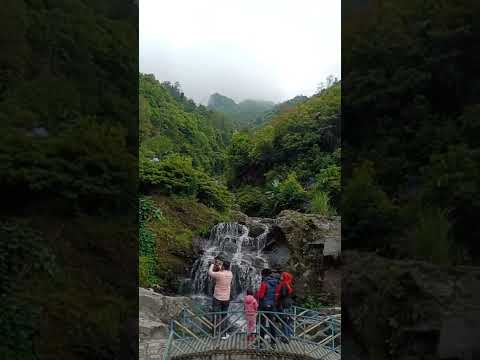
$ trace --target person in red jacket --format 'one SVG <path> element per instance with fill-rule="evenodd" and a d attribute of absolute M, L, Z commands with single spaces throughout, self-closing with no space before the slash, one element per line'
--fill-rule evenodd
<path fill-rule="evenodd" d="M 282 316 L 283 324 L 283 335 L 284 333 L 283 341 L 288 342 L 293 333 L 290 316 L 288 315 L 291 311 L 293 305 L 293 301 L 292 297 L 294 292 L 293 283 L 293 277 L 291 273 L 287 272 L 282 272 L 280 279 L 280 282 L 276 288 L 275 291 L 276 306 L 278 311 L 284 313 Z"/>

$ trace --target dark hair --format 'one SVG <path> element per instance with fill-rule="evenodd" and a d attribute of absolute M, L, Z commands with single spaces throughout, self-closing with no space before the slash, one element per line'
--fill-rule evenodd
<path fill-rule="evenodd" d="M 230 263 L 231 262 L 225 261 L 223 263 L 223 269 L 226 270 L 230 270 Z"/>
<path fill-rule="evenodd" d="M 271 270 L 267 268 L 266 268 L 261 271 L 261 275 L 264 277 L 271 275 Z"/>
<path fill-rule="evenodd" d="M 246 294 L 248 295 L 252 295 L 253 297 L 254 293 L 253 290 L 250 288 L 246 290 Z"/>

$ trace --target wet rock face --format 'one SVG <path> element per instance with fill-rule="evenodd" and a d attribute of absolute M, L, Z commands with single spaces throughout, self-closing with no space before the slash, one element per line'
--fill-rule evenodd
<path fill-rule="evenodd" d="M 442 267 L 419 261 L 405 261 L 385 259 L 374 254 L 348 251 L 344 254 L 343 277 L 342 310 L 356 338 L 368 351 L 370 359 L 419 359 L 423 358 L 448 359 L 474 359 L 479 349 L 478 336 L 468 336 L 480 332 L 480 268 Z"/>
<path fill-rule="evenodd" d="M 275 224 L 272 230 L 273 241 L 271 247 L 274 253 L 284 248 L 288 248 L 288 260 L 282 259 L 284 263 L 281 267 L 293 273 L 295 277 L 296 294 L 301 298 L 311 295 L 318 297 L 326 304 L 340 304 L 341 288 L 341 272 L 338 267 L 341 250 L 340 217 L 325 217 L 313 214 L 305 214 L 290 210 L 285 210 L 280 213 L 275 220 Z"/>
<path fill-rule="evenodd" d="M 255 238 L 263 235 L 267 227 L 268 231 L 263 239 L 264 245 L 263 252 L 270 268 L 292 272 L 295 278 L 295 289 L 300 301 L 307 296 L 312 295 L 320 298 L 324 304 L 336 305 L 340 304 L 341 286 L 341 274 L 339 270 L 341 246 L 340 217 L 325 217 L 313 214 L 305 214 L 290 210 L 284 210 L 275 219 L 250 217 L 240 212 L 233 212 L 233 221 L 248 228 L 249 235 Z M 227 255 L 235 252 L 235 244 L 225 244 L 221 250 Z M 254 260 L 255 267 L 262 268 L 264 264 L 257 264 Z M 244 243 L 243 248 L 248 250 L 248 245 Z M 199 239 L 197 242 L 200 248 L 202 243 Z"/>
<path fill-rule="evenodd" d="M 269 263 L 272 268 L 277 268 L 282 269 L 288 267 L 288 263 L 290 256 L 290 251 L 287 245 L 283 244 L 271 246 L 271 250 L 269 250 L 266 254 L 268 258 Z"/>

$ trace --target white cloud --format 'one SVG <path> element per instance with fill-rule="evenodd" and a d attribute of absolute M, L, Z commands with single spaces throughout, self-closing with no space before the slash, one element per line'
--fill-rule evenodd
<path fill-rule="evenodd" d="M 277 101 L 282 101 L 299 94 L 311 95 L 318 84 L 331 74 L 340 77 L 340 0 L 236 0 L 177 0 L 168 2 L 157 0 L 140 0 L 140 71 L 155 74 L 159 80 L 179 81 L 187 95 L 197 101 L 205 101 L 210 93 L 219 92 L 238 101 L 247 98 L 258 98 Z"/>

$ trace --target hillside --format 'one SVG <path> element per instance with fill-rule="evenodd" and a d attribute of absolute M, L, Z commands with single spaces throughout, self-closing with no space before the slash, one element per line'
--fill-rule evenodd
<path fill-rule="evenodd" d="M 338 204 L 340 180 L 339 162 L 340 156 L 339 112 L 340 106 L 340 82 L 308 98 L 300 96 L 271 108 L 269 113 L 262 110 L 262 116 L 268 113 L 269 122 L 255 128 L 249 122 L 247 131 L 232 131 L 238 124 L 233 125 L 229 118 L 215 110 L 197 104 L 184 96 L 178 83 L 160 82 L 151 75 L 140 74 L 140 198 L 140 282 L 142 286 L 159 285 L 166 292 L 178 292 L 182 285 L 180 280 L 188 275 L 185 269 L 191 269 L 195 256 L 193 249 L 194 240 L 207 235 L 215 223 L 231 220 L 235 209 L 250 215 L 274 217 L 285 209 L 324 215 L 335 215 Z M 237 104 L 232 100 L 219 95 L 212 98 L 218 110 L 246 107 L 261 109 L 252 100 Z"/>
<path fill-rule="evenodd" d="M 271 216 L 284 209 L 296 209 L 324 214 L 333 214 L 339 205 L 340 177 L 340 83 L 338 82 L 306 100 L 280 110 L 268 123 L 251 134 L 244 132 L 236 132 L 233 136 L 232 143 L 228 150 L 229 171 L 228 176 L 230 188 L 236 193 L 236 198 L 241 208 L 249 214 Z"/>
<path fill-rule="evenodd" d="M 216 93 L 211 95 L 208 102 L 208 108 L 215 110 L 224 114 L 230 118 L 236 124 L 237 128 L 247 128 L 259 123 L 263 117 L 263 114 L 273 109 L 275 105 L 273 102 L 247 99 L 237 104 L 234 100 L 220 94 Z"/>
<path fill-rule="evenodd" d="M 275 105 L 272 109 L 265 112 L 261 117 L 257 117 L 254 125 L 259 126 L 268 121 L 275 116 L 286 110 L 290 109 L 303 102 L 309 99 L 307 96 L 299 95 L 293 98 L 281 103 Z"/>
<path fill-rule="evenodd" d="M 142 158 L 159 159 L 174 154 L 180 154 L 191 158 L 193 166 L 204 170 L 210 173 L 221 173 L 224 165 L 223 153 L 230 140 L 233 127 L 230 121 L 220 114 L 210 110 L 202 105 L 198 106 L 191 100 L 185 97 L 181 91 L 178 84 L 174 85 L 167 82 L 161 83 L 151 75 L 140 74 L 139 91 L 140 137 L 140 153 Z"/>
<path fill-rule="evenodd" d="M 142 286 L 160 285 L 172 289 L 178 286 L 176 274 L 183 274 L 191 259 L 193 237 L 203 234 L 217 222 L 228 217 L 229 210 L 232 204 L 232 196 L 220 179 L 225 171 L 226 149 L 230 141 L 233 127 L 230 121 L 220 114 L 195 103 L 183 95 L 179 84 L 161 83 L 152 75 L 140 74 L 139 98 L 140 114 L 140 187 L 141 191 L 140 206 L 140 282 Z"/>

